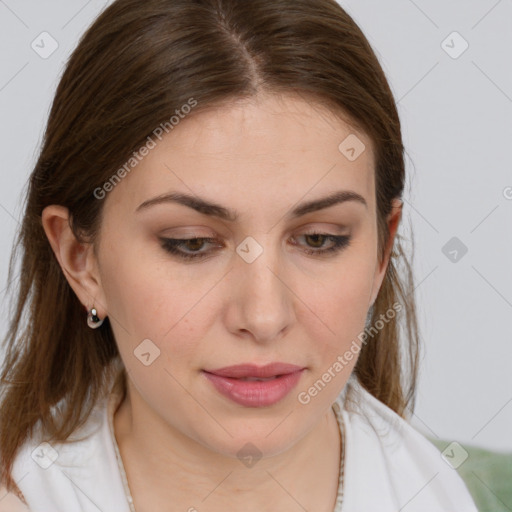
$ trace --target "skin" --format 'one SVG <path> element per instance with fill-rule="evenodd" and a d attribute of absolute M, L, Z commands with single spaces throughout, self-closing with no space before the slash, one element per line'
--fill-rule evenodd
<path fill-rule="evenodd" d="M 115 432 L 137 511 L 177 510 L 262 512 L 268 510 L 299 511 L 332 511 L 336 499 L 341 440 L 332 406 L 356 364 L 357 356 L 306 405 L 299 403 L 297 393 L 309 389 L 364 330 L 367 312 L 379 292 L 401 215 L 401 201 L 396 201 L 387 220 L 391 235 L 382 262 L 378 259 L 373 146 L 370 139 L 324 109 L 297 96 L 261 95 L 223 108 L 187 116 L 106 196 L 99 242 L 94 252 L 91 245 L 78 243 L 69 229 L 67 209 L 54 204 L 43 211 L 43 226 L 67 279 L 84 306 L 95 306 L 101 319 L 108 315 L 128 376 L 128 394 L 114 415 Z M 297 387 L 280 402 L 265 408 L 242 407 L 219 394 L 200 371 L 246 362 L 262 365 L 273 361 L 290 362 L 306 368 Z M 236 222 L 210 217 L 178 203 L 164 203 L 134 212 L 142 202 L 172 190 L 196 195 L 240 212 Z M 323 197 L 337 190 L 352 190 L 365 198 L 367 206 L 351 200 L 291 220 L 285 216 L 298 203 Z M 163 249 L 158 237 L 212 237 L 221 241 L 216 245 L 189 244 L 183 251 L 211 252 L 205 259 L 181 260 Z M 309 232 L 351 236 L 350 244 L 340 251 L 320 256 L 304 252 L 331 247 L 330 238 L 319 241 L 305 235 Z M 355 161 L 349 161 L 337 148 L 349 134 L 355 134 L 367 147 Z M 243 260 L 234 250 L 249 235 L 263 247 L 263 253 L 251 264 Z M 151 339 L 161 354 L 147 367 L 132 353 L 143 339 Z M 236 453 L 249 441 L 261 451 L 263 457 L 250 469 L 240 462 Z"/>

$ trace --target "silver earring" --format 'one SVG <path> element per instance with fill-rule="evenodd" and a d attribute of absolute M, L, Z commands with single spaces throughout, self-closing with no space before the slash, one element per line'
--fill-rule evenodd
<path fill-rule="evenodd" d="M 97 309 L 93 308 L 89 310 L 87 319 L 87 323 L 90 328 L 95 329 L 101 326 L 102 325 L 104 320 L 99 318 L 97 315 Z"/>

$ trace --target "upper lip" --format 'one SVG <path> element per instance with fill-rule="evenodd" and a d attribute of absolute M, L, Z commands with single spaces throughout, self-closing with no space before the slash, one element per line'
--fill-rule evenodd
<path fill-rule="evenodd" d="M 212 370 L 204 370 L 208 373 L 212 373 L 223 377 L 240 378 L 249 377 L 264 378 L 293 373 L 303 369 L 303 367 L 292 364 L 279 362 L 273 362 L 263 366 L 259 366 L 248 363 L 230 366 Z"/>

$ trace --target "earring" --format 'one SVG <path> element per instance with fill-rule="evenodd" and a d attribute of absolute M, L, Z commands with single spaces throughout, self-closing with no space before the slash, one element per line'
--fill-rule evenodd
<path fill-rule="evenodd" d="M 94 307 L 88 311 L 87 323 L 90 328 L 95 329 L 101 326 L 102 325 L 104 320 L 99 318 L 97 315 L 97 311 Z"/>

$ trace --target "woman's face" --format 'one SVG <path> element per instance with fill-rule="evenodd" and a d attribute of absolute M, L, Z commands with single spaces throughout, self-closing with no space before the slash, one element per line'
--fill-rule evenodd
<path fill-rule="evenodd" d="M 132 399 L 151 425 L 151 420 L 216 452 L 235 457 L 247 441 L 252 443 L 265 455 L 278 454 L 294 444 L 324 417 L 344 386 L 356 362 L 357 355 L 333 372 L 336 361 L 352 346 L 364 328 L 367 312 L 378 292 L 386 268 L 378 263 L 373 155 L 370 140 L 318 107 L 294 96 L 260 96 L 258 100 L 186 117 L 107 195 L 97 255 L 99 284 L 95 302 L 100 318 L 108 314 L 129 379 Z M 262 366 L 276 361 L 301 367 L 295 386 L 285 395 L 274 385 L 255 382 L 235 383 L 232 397 L 221 393 L 204 372 L 246 363 Z M 362 197 L 325 206 L 303 206 L 347 190 Z M 188 196 L 186 201 L 164 200 L 150 204 L 146 202 L 170 194 Z M 164 239 L 196 239 L 177 245 Z M 318 381 L 316 393 L 307 391 Z M 258 394 L 256 386 L 267 389 Z"/>

